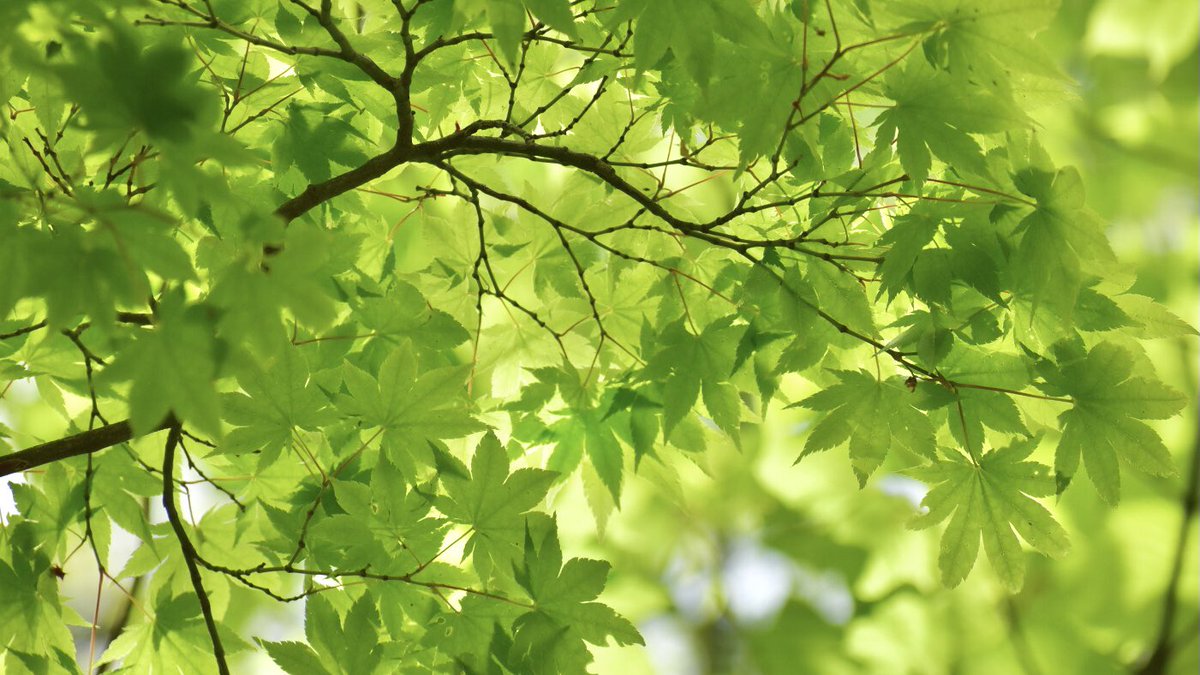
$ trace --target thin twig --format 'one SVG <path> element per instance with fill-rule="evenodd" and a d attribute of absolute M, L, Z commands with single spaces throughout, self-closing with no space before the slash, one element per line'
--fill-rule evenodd
<path fill-rule="evenodd" d="M 179 543 L 185 563 L 188 569 L 192 585 L 197 597 L 213 647 L 213 654 L 220 675 L 229 675 L 224 648 L 220 638 L 208 595 L 205 589 L 196 559 L 198 555 L 185 530 L 175 504 L 175 483 L 173 477 L 175 458 L 175 451 L 181 437 L 180 427 L 176 424 L 170 427 L 165 446 L 162 471 L 163 475 L 162 501 L 167 517 Z"/>

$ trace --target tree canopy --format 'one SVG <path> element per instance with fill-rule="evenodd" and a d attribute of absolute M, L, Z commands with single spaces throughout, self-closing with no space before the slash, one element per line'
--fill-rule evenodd
<path fill-rule="evenodd" d="M 1175 486 L 1182 472 L 1155 425 L 1181 412 L 1190 399 L 1158 376 L 1150 340 L 1195 337 L 1195 329 L 1148 296 L 1111 246 L 1077 168 L 1055 163 L 1034 110 L 1072 102 L 1076 88 L 1042 38 L 1059 8 L 1040 0 L 6 0 L 0 13 L 0 271 L 0 375 L 34 396 L 0 433 L 11 446 L 0 459 L 17 507 L 0 528 L 0 634 L 5 672 L 224 672 L 268 659 L 288 673 L 584 673 L 600 646 L 643 644 L 645 629 L 624 615 L 638 606 L 605 585 L 639 560 L 595 543 L 640 493 L 685 506 L 689 471 L 731 483 L 771 439 L 773 418 L 802 425 L 787 451 L 798 473 L 834 454 L 842 493 L 920 489 L 918 509 L 894 497 L 871 502 L 882 517 L 812 524 L 774 506 L 773 547 L 855 585 L 867 576 L 865 559 L 844 533 L 877 522 L 894 542 L 918 540 L 903 524 L 940 532 L 929 567 L 946 588 L 982 574 L 1018 594 L 1042 556 L 1070 560 L 1072 543 L 1055 503 L 1084 491 L 1113 506 L 1144 476 Z M 125 597 L 125 615 L 106 636 L 66 602 L 63 566 L 83 558 Z M 838 624 L 792 602 L 781 626 L 828 653 L 807 672 L 847 672 Z M 255 618 L 302 605 L 303 637 L 258 630 Z M 865 593 L 854 617 L 894 611 L 886 595 Z M 798 662 L 761 657 L 756 670 L 785 673 Z M 67 626 L 86 626 L 82 657 Z M 591 520 L 567 505 L 580 490 Z"/>

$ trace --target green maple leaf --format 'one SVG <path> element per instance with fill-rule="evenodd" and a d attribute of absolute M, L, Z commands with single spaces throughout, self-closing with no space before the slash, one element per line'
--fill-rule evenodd
<path fill-rule="evenodd" d="M 329 675 L 329 671 L 322 664 L 320 657 L 306 643 L 294 641 L 274 642 L 259 640 L 258 643 L 263 647 L 274 662 L 287 673 L 298 675 Z"/>
<path fill-rule="evenodd" d="M 43 299 L 47 307 L 47 319 L 54 327 L 68 327 L 81 312 L 108 324 L 114 318 L 116 305 L 139 302 L 138 296 L 147 290 L 145 274 L 139 271 L 132 273 L 124 263 L 121 254 L 110 241 L 76 229 L 68 229 L 60 232 L 49 233 L 18 230 L 20 236 L 4 236 L 4 245 L 13 244 L 16 250 L 4 257 L 19 255 L 24 259 L 12 267 L 17 275 L 24 271 L 25 280 L 16 279 L 15 283 L 20 295 L 34 295 Z M 61 260 L 71 260 L 71 274 L 62 274 Z M 12 295 L 9 300 L 16 301 L 19 295 Z"/>
<path fill-rule="evenodd" d="M 990 209 L 969 210 L 958 225 L 944 225 L 945 239 L 950 248 L 950 263 L 954 276 L 962 283 L 973 288 L 1002 307 L 1006 304 L 1001 295 L 1000 272 L 1005 255 L 994 225 L 990 221 L 987 215 Z"/>
<path fill-rule="evenodd" d="M 895 4 L 894 10 L 914 20 L 907 29 L 932 31 L 924 41 L 925 53 L 929 61 L 961 75 L 971 75 L 991 79 L 1003 78 L 1011 71 L 1026 72 L 1053 78 L 1062 77 L 1053 59 L 1032 35 L 1050 24 L 1057 14 L 1058 2 L 1051 0 L 994 0 L 982 5 L 970 0 L 906 0 Z"/>
<path fill-rule="evenodd" d="M 18 650 L 41 655 L 72 654 L 72 640 L 65 621 L 76 613 L 61 602 L 57 578 L 51 572 L 51 561 L 41 543 L 38 531 L 25 520 L 0 531 L 0 630 L 6 650 Z"/>
<path fill-rule="evenodd" d="M 541 437 L 554 443 L 556 447 L 549 464 L 550 468 L 567 475 L 577 467 L 585 452 L 592 466 L 614 500 L 619 503 L 622 488 L 624 451 L 614 432 L 614 421 L 610 416 L 616 411 L 627 406 L 642 404 L 629 415 L 629 435 L 627 439 L 634 448 L 636 462 L 651 449 L 657 432 L 657 406 L 646 406 L 644 400 L 638 400 L 632 390 L 624 390 L 630 393 L 613 402 L 606 413 L 601 407 L 585 407 L 573 406 L 559 413 L 564 417 L 549 426 Z"/>
<path fill-rule="evenodd" d="M 1029 434 L 1018 408 L 1010 395 L 1000 391 L 964 387 L 953 390 L 939 385 L 922 383 L 919 387 L 920 401 L 918 405 L 924 409 L 942 409 L 948 428 L 956 440 L 975 457 L 984 450 L 984 427 L 1006 434 Z M 952 381 L 1011 390 L 1022 390 L 1030 380 L 1029 370 L 1024 360 L 1016 355 L 999 352 L 988 352 L 959 345 L 939 365 L 940 375 Z"/>
<path fill-rule="evenodd" d="M 537 440 L 554 442 L 554 450 L 549 467 L 565 476 L 576 469 L 586 450 L 588 459 L 615 501 L 619 503 L 624 467 L 624 448 L 617 439 L 612 414 L 627 407 L 635 407 L 636 414 L 630 413 L 628 441 L 634 449 L 635 462 L 648 452 L 658 431 L 658 406 L 651 404 L 631 389 L 624 389 L 620 395 L 612 395 L 610 405 L 603 401 L 594 406 L 577 370 L 568 363 L 565 368 L 536 369 L 534 373 L 541 381 L 529 390 L 535 394 L 541 386 L 547 386 L 540 391 L 549 399 L 557 388 L 564 400 L 577 402 L 556 413 L 560 418 L 541 432 Z"/>
<path fill-rule="evenodd" d="M 668 52 L 685 64 L 690 75 L 703 85 L 712 73 L 715 61 L 713 51 L 717 36 L 739 46 L 752 45 L 763 38 L 767 28 L 763 21 L 745 6 L 738 3 L 716 2 L 712 0 L 630 0 L 619 4 L 612 16 L 605 19 L 612 27 L 635 17 L 634 49 L 635 63 L 641 71 L 655 67 Z"/>
<path fill-rule="evenodd" d="M 136 434 L 144 434 L 156 428 L 170 412 L 214 438 L 221 435 L 219 399 L 214 384 L 217 373 L 217 344 L 213 337 L 214 328 L 210 313 L 203 306 L 186 304 L 181 290 L 167 295 L 158 306 L 158 323 L 154 330 L 140 334 L 131 348 L 118 356 L 117 360 L 103 373 L 103 378 L 113 381 L 133 379 L 129 394 L 130 420 Z"/>
<path fill-rule="evenodd" d="M 526 11 L 552 28 L 573 38 L 578 36 L 571 8 L 567 0 L 486 0 L 487 15 L 501 53 L 509 65 L 516 65 L 521 40 L 526 28 Z"/>
<path fill-rule="evenodd" d="M 1090 479 L 1104 500 L 1114 505 L 1120 498 L 1120 460 L 1152 475 L 1169 476 L 1176 472 L 1174 462 L 1158 434 L 1142 420 L 1168 418 L 1178 413 L 1187 401 L 1183 395 L 1159 381 L 1133 375 L 1134 360 L 1130 353 L 1113 343 L 1103 342 L 1088 350 L 1076 343 L 1061 343 L 1055 347 L 1058 369 L 1042 367 L 1048 393 L 1070 396 L 1075 404 L 1058 418 L 1064 432 L 1057 449 L 1055 465 L 1059 492 L 1064 491 L 1076 472 L 1082 456 Z"/>
<path fill-rule="evenodd" d="M 879 240 L 879 245 L 889 247 L 879 268 L 879 274 L 881 281 L 877 297 L 887 293 L 889 301 L 894 300 L 897 295 L 911 283 L 913 268 L 921 251 L 932 241 L 939 228 L 939 219 L 933 209 L 923 204 L 919 204 L 910 211 L 894 220 L 892 226 Z"/>
<path fill-rule="evenodd" d="M 128 628 L 109 645 L 97 665 L 121 659 L 127 667 L 121 672 L 146 673 L 176 672 L 181 669 L 202 673 L 217 672 L 212 656 L 212 642 L 204 624 L 195 594 L 191 591 L 173 596 L 170 586 L 163 586 L 154 599 L 152 617 Z M 223 644 L 229 649 L 231 636 L 222 633 Z"/>
<path fill-rule="evenodd" d="M 568 0 L 524 0 L 524 4 L 528 10 L 532 12 L 534 16 L 556 30 L 574 38 L 578 36 L 574 21 L 574 17 Z"/>
<path fill-rule="evenodd" d="M 819 307 L 850 328 L 864 335 L 873 336 L 877 334 L 873 310 L 864 287 L 859 281 L 852 276 L 842 273 L 831 265 L 825 264 L 809 265 L 801 290 L 796 291 L 800 297 L 804 297 L 804 286 L 808 286 L 815 294 L 816 302 L 812 307 Z M 841 339 L 847 341 L 853 340 L 857 344 L 856 339 L 841 334 Z"/>
<path fill-rule="evenodd" d="M 1015 232 L 1022 236 L 1012 260 L 1012 273 L 1020 283 L 1018 291 L 1031 299 L 1034 312 L 1043 307 L 1065 325 L 1071 325 L 1078 297 L 1089 274 L 1103 272 L 1103 265 L 1116 261 L 1099 220 L 1083 208 L 1084 200 L 1082 181 L 1075 168 L 1068 167 L 1053 173 L 1037 168 L 1022 169 L 1013 177 L 1018 190 L 1036 200 L 1036 206 L 1018 225 Z"/>
<path fill-rule="evenodd" d="M 454 318 L 444 312 L 434 309 L 418 289 L 406 283 L 399 282 L 392 286 L 385 297 L 363 297 L 354 311 L 365 327 L 369 328 L 378 335 L 385 335 L 401 339 L 410 339 L 419 344 L 442 349 L 451 348 L 467 340 L 470 335 Z"/>
<path fill-rule="evenodd" d="M 208 299 L 220 309 L 220 335 L 234 343 L 248 342 L 264 354 L 274 353 L 284 341 L 280 311 L 286 308 L 300 325 L 315 330 L 326 328 L 337 316 L 337 310 L 331 294 L 335 289 L 329 278 L 357 254 L 359 238 L 340 233 L 336 236 L 322 228 L 301 222 L 292 223 L 284 235 L 277 222 L 255 223 L 261 230 L 254 233 L 255 255 L 251 256 L 226 242 L 210 238 L 202 240 L 197 258 L 212 271 L 212 290 Z M 260 259 L 262 243 L 284 241 L 283 250 L 266 261 Z"/>
<path fill-rule="evenodd" d="M 980 145 L 970 134 L 1000 132 L 1023 123 L 1025 117 L 1014 104 L 991 91 L 976 87 L 917 62 L 909 62 L 908 66 L 892 70 L 887 77 L 885 95 L 897 102 L 878 118 L 880 141 L 890 141 L 898 130 L 898 151 L 901 164 L 910 178 L 919 184 L 925 180 L 931 170 L 931 152 L 956 170 L 977 176 L 987 176 L 988 172 Z"/>
<path fill-rule="evenodd" d="M 522 611 L 519 606 L 475 595 L 468 595 L 461 599 L 461 611 L 442 613 L 434 618 L 423 640 L 424 644 L 434 645 L 441 651 L 455 659 L 465 672 L 490 672 L 477 664 L 483 660 L 497 660 L 503 663 L 507 662 L 511 646 L 511 639 L 507 637 L 507 631 L 513 621 Z"/>
<path fill-rule="evenodd" d="M 309 550 L 316 556 L 326 556 L 340 567 L 361 567 L 367 565 L 381 572 L 398 575 L 409 572 L 436 556 L 444 538 L 446 520 L 430 516 L 431 504 L 429 496 L 407 486 L 404 474 L 385 457 L 381 457 L 370 471 L 370 486 L 354 481 L 334 480 L 334 493 L 338 504 L 345 512 L 321 520 L 311 528 Z"/>
<path fill-rule="evenodd" d="M 355 138 L 369 142 L 354 126 L 343 120 L 323 114 L 309 106 L 290 104 L 288 108 L 288 122 L 281 137 L 275 146 L 276 168 L 280 172 L 294 164 L 309 181 L 318 182 L 331 178 L 331 162 L 347 166 L 355 166 L 367 158 L 361 150 L 349 142 Z"/>
<path fill-rule="evenodd" d="M 75 196 L 81 207 L 94 214 L 98 222 L 109 228 L 121 254 L 131 256 L 140 265 L 164 279 L 194 281 L 196 277 L 190 257 L 173 235 L 176 224 L 170 216 L 151 209 L 131 207 L 123 196 L 114 189 L 101 190 L 90 186 L 83 186 L 76 191 Z M 144 281 L 139 279 L 137 285 L 144 288 Z"/>
<path fill-rule="evenodd" d="M 784 265 L 775 252 L 764 253 L 764 264 L 753 268 L 741 288 L 742 302 L 754 308 L 763 325 L 751 324 L 742 338 L 751 342 L 786 339 L 782 354 L 776 357 L 760 352 L 766 363 L 756 363 L 756 379 L 764 399 L 773 396 L 778 387 L 778 375 L 788 372 L 802 372 L 821 360 L 829 347 L 839 336 L 838 330 L 820 317 L 815 310 L 822 305 L 812 284 L 801 275 L 797 267 Z M 862 317 L 857 295 L 850 295 L 849 300 L 838 297 L 838 285 L 830 283 L 824 289 L 830 301 L 839 303 L 839 321 L 844 316 L 869 332 L 875 332 L 870 313 Z M 740 340 L 734 364 L 739 364 L 748 357 L 749 343 L 744 348 Z M 848 314 L 855 312 L 856 305 L 860 314 L 851 320 Z M 864 296 L 860 286 L 856 293 Z"/>
<path fill-rule="evenodd" d="M 1112 298 L 1122 312 L 1134 322 L 1136 327 L 1132 331 L 1138 338 L 1194 337 L 1200 333 L 1197 329 L 1151 298 L 1134 294 L 1123 294 Z"/>
<path fill-rule="evenodd" d="M 521 565 L 515 572 L 517 581 L 535 603 L 535 609 L 519 617 L 514 624 L 513 651 L 532 673 L 583 672 L 592 657 L 584 644 L 604 645 L 610 636 L 619 645 L 645 644 L 635 627 L 607 606 L 593 601 L 604 588 L 610 566 L 608 562 L 576 558 L 563 563 L 555 522 L 551 520 L 548 524 L 533 522 L 525 530 L 524 557 Z"/>
<path fill-rule="evenodd" d="M 648 380 L 662 382 L 661 391 L 663 403 L 663 438 L 669 439 L 672 432 L 692 409 L 698 398 L 703 400 L 704 405 L 715 424 L 737 441 L 739 437 L 741 406 L 736 389 L 727 381 L 734 364 L 737 329 L 732 326 L 729 320 L 720 320 L 710 324 L 697 335 L 688 330 L 682 322 L 676 322 L 663 331 L 656 343 L 658 350 L 642 374 Z"/>
<path fill-rule="evenodd" d="M 91 126 L 111 139 L 117 140 L 132 128 L 143 130 L 157 141 L 178 142 L 188 140 L 209 109 L 203 90 L 194 79 L 187 76 L 193 62 L 193 54 L 177 45 L 155 40 L 145 45 L 141 34 L 115 23 L 109 23 L 103 40 L 93 44 L 81 43 L 74 46 L 81 51 L 80 58 L 58 66 L 55 70 L 63 85 L 80 104 Z M 141 82 L 157 82 L 163 85 L 152 92 L 141 86 Z"/>
<path fill-rule="evenodd" d="M 247 364 L 238 375 L 239 385 L 245 393 L 237 392 L 224 395 L 222 401 L 225 421 L 238 427 L 226 435 L 223 447 L 231 452 L 245 452 L 257 450 L 276 450 L 289 444 L 295 429 L 315 430 L 337 419 L 330 409 L 328 398 L 310 380 L 309 370 L 301 355 L 295 349 L 285 349 L 273 361 L 260 365 L 256 363 Z"/>
<path fill-rule="evenodd" d="M 347 361 L 343 370 L 344 380 L 350 395 L 341 399 L 340 404 L 345 411 L 359 417 L 365 425 L 383 429 L 383 448 L 385 453 L 411 480 L 415 479 L 418 462 L 431 467 L 434 461 L 428 441 L 461 437 L 487 428 L 469 413 L 465 388 L 469 367 L 459 366 L 437 368 L 420 372 L 410 342 L 391 351 L 380 366 L 377 378 Z"/>
<path fill-rule="evenodd" d="M 928 511 L 914 522 L 913 527 L 926 528 L 949 518 L 950 522 L 941 539 L 939 566 L 944 584 L 952 587 L 962 582 L 972 568 L 977 557 L 981 538 L 991 564 L 1004 586 L 1014 592 L 1022 587 L 1026 560 L 1016 535 L 1038 550 L 1052 557 L 1061 557 L 1069 551 L 1070 545 L 1066 533 L 1046 508 L 1032 498 L 1051 495 L 1054 488 L 1048 467 L 1034 462 L 1025 461 L 1037 446 L 1037 439 L 1025 439 L 986 453 L 976 465 L 958 452 L 945 452 L 945 458 L 911 471 L 914 475 L 933 486 L 921 504 Z"/>
<path fill-rule="evenodd" d="M 487 14 L 501 54 L 510 67 L 516 64 L 520 42 L 526 26 L 526 19 L 525 10 L 520 3 L 509 0 L 487 0 Z"/>
<path fill-rule="evenodd" d="M 532 468 L 520 469 L 510 474 L 508 457 L 497 438 L 489 432 L 481 441 L 471 461 L 470 477 L 449 475 L 443 477 L 447 497 L 438 501 L 438 507 L 450 520 L 471 526 L 473 533 L 468 543 L 468 550 L 474 551 L 474 562 L 482 577 L 494 568 L 507 569 L 519 556 L 524 523 L 523 515 L 542 501 L 555 478 L 554 472 Z"/>
<path fill-rule="evenodd" d="M 776 455 L 846 448 L 858 480 L 903 464 L 931 485 L 919 526 L 941 523 L 941 576 L 959 585 L 985 548 L 1005 587 L 1020 587 L 1029 548 L 1062 556 L 1069 544 L 1044 502 L 1084 465 L 1104 500 L 1118 499 L 1120 462 L 1169 475 L 1172 459 L 1148 422 L 1177 412 L 1184 399 L 1151 376 L 1139 339 L 1196 337 L 1195 329 L 1130 288 L 1167 292 L 1161 269 L 1135 285 L 1132 270 L 1117 266 L 1074 170 L 1055 167 L 1037 145 L 1031 111 L 1063 101 L 1066 87 L 1047 52 L 1074 57 L 1101 126 L 1151 114 L 1155 134 L 1117 133 L 1117 145 L 1172 141 L 1173 115 L 1194 100 L 1171 65 L 1195 46 L 1189 29 L 1150 46 L 1150 78 L 1134 44 L 1163 32 L 1117 0 L 1072 3 L 1065 16 L 1090 30 L 1047 33 L 1061 0 L 393 0 L 160 0 L 0 0 L 0 244 L 0 415 L 0 468 L 25 474 L 10 486 L 16 511 L 0 507 L 0 673 L 79 672 L 74 642 L 89 629 L 66 601 L 94 561 L 109 564 L 122 528 L 141 541 L 114 579 L 143 581 L 127 625 L 100 656 L 105 667 L 132 673 L 216 673 L 214 650 L 196 599 L 210 595 L 231 668 L 251 669 L 236 632 L 254 631 L 245 618 L 304 588 L 304 637 L 257 643 L 252 659 L 305 675 L 583 673 L 608 645 L 641 643 L 636 627 L 600 602 L 612 565 L 622 564 L 620 607 L 671 611 L 659 563 L 682 561 L 677 513 L 720 538 L 764 503 L 772 551 L 863 589 L 867 565 L 885 551 L 889 511 L 819 506 L 838 529 L 816 533 L 801 521 L 824 496 L 781 489 Z M 939 669 L 938 649 L 881 648 L 846 656 L 846 637 L 922 618 L 931 598 L 902 587 L 836 618 L 791 597 L 770 626 L 740 626 L 735 669 L 780 672 Z M 186 492 L 193 541 L 211 565 L 192 586 L 170 527 L 144 507 L 163 496 L 162 437 L 147 433 L 172 415 L 189 431 L 175 478 Z M 781 449 L 768 404 L 804 379 L 833 385 L 801 401 L 813 423 L 799 450 Z M 1169 171 L 1130 181 L 1140 151 L 1109 167 L 1116 215 L 1170 181 Z M 595 539 L 572 521 L 570 539 L 598 559 L 565 555 L 553 512 L 580 519 L 584 500 L 596 518 Z M 1061 412 L 1056 484 L 1028 438 Z M 140 438 L 118 444 L 121 430 L 81 431 L 129 417 Z M 1110 571 L 1091 559 L 1040 581 Z M 964 627 L 964 642 L 987 643 L 994 621 Z M 623 497 L 638 537 L 610 518 Z M 1114 541 L 1153 527 L 1112 521 Z M 1087 501 L 1070 504 L 1080 523 L 1100 517 Z M 1109 80 L 1153 95 L 1112 97 Z M 547 470 L 516 466 L 548 448 Z M 958 598 L 969 616 L 995 598 Z M 806 481 L 823 482 L 826 467 L 805 466 Z M 938 441 L 956 442 L 962 450 L 942 457 Z"/>
<path fill-rule="evenodd" d="M 48 468 L 42 480 L 37 486 L 26 484 L 12 484 L 11 489 L 15 503 L 23 517 L 23 527 L 35 532 L 38 542 L 61 555 L 64 550 L 68 529 L 77 524 L 82 516 L 84 493 L 82 486 L 71 480 L 64 466 L 56 465 Z"/>
<path fill-rule="evenodd" d="M 848 442 L 852 467 L 861 485 L 879 467 L 893 446 L 904 448 L 919 455 L 933 456 L 935 446 L 933 428 L 927 416 L 914 406 L 913 396 L 905 387 L 900 378 L 890 378 L 881 382 L 865 371 L 834 371 L 840 382 L 788 407 L 799 406 L 828 413 L 812 428 L 798 461 L 811 454 L 837 447 Z"/>
<path fill-rule="evenodd" d="M 377 672 L 387 672 L 382 668 L 383 648 L 377 639 L 379 618 L 371 593 L 365 593 L 355 602 L 342 621 L 329 601 L 316 594 L 306 598 L 305 619 L 305 632 L 307 643 L 258 641 L 278 665 L 291 675 L 366 675 Z"/>

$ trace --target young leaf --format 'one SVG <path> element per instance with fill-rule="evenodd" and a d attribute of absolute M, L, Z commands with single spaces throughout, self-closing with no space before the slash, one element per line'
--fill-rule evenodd
<path fill-rule="evenodd" d="M 906 389 L 899 378 L 880 381 L 865 371 L 835 371 L 834 375 L 841 382 L 788 407 L 801 406 L 826 413 L 812 429 L 797 462 L 811 454 L 840 446 L 848 441 L 851 464 L 861 486 L 882 463 L 893 446 L 901 447 L 919 455 L 932 456 L 935 451 L 933 428 L 926 415 L 913 406 L 912 394 Z"/>
<path fill-rule="evenodd" d="M 257 364 L 248 364 L 239 375 L 238 382 L 244 392 L 225 394 L 222 399 L 225 421 L 238 427 L 227 435 L 223 447 L 232 452 L 247 452 L 264 449 L 273 450 L 287 445 L 296 429 L 314 430 L 337 419 L 329 408 L 329 400 L 310 380 L 309 368 L 296 350 L 285 350 L 276 360 L 261 367 Z"/>
<path fill-rule="evenodd" d="M 524 558 L 516 573 L 517 580 L 535 603 L 535 609 L 519 617 L 514 624 L 513 651 L 531 673 L 582 672 L 592 658 L 583 643 L 603 645 L 610 636 L 619 645 L 644 644 L 642 637 L 631 623 L 620 617 L 607 606 L 593 601 L 605 587 L 610 564 L 602 561 L 576 558 L 563 563 L 555 523 L 539 536 L 527 527 L 524 538 Z"/>
<path fill-rule="evenodd" d="M 1012 592 L 1020 590 L 1024 580 L 1025 558 L 1016 535 L 1041 552 L 1053 557 L 1065 556 L 1070 547 L 1066 533 L 1046 508 L 1033 499 L 1053 493 L 1053 484 L 1048 467 L 1026 460 L 1037 446 L 1037 439 L 1028 439 L 985 453 L 977 465 L 958 452 L 946 452 L 935 462 L 913 470 L 913 474 L 932 486 L 922 503 L 927 512 L 915 520 L 913 526 L 919 528 L 929 527 L 949 518 L 950 522 L 942 536 L 939 561 L 943 582 L 948 586 L 956 586 L 964 580 L 975 563 L 981 538 L 991 564 L 1004 586 Z"/>
<path fill-rule="evenodd" d="M 259 644 L 265 649 L 273 661 L 289 675 L 328 675 L 329 671 L 325 669 L 316 653 L 306 644 L 302 642 L 287 641 L 283 642 L 271 642 L 259 640 Z"/>
<path fill-rule="evenodd" d="M 1053 173 L 1036 168 L 1023 169 L 1014 176 L 1014 181 L 1020 191 L 1036 200 L 1037 207 L 1022 219 L 1015 231 L 1022 236 L 1017 250 L 1012 260 L 1012 272 L 1019 281 L 1019 290 L 1031 299 L 1035 313 L 1040 309 L 1049 312 L 1064 326 L 1072 325 L 1074 310 L 1087 273 L 1115 259 L 1098 220 L 1083 208 L 1084 194 L 1081 180 L 1077 170 L 1068 167 Z"/>
<path fill-rule="evenodd" d="M 460 437 L 487 428 L 469 413 L 465 397 L 466 367 L 437 368 L 418 374 L 416 357 L 407 345 L 392 351 L 380 367 L 378 378 L 347 362 L 343 371 L 346 386 L 350 395 L 340 401 L 344 410 L 361 418 L 367 425 L 383 429 L 383 444 L 386 455 L 413 481 L 416 477 L 417 463 L 432 467 L 434 460 L 427 441 Z"/>
<path fill-rule="evenodd" d="M 470 526 L 473 531 L 469 543 L 474 551 L 475 565 L 485 577 L 492 568 L 504 570 L 519 558 L 524 524 L 522 516 L 542 501 L 555 477 L 554 472 L 529 468 L 509 473 L 509 460 L 498 439 L 489 432 L 479 444 L 472 459 L 470 478 L 445 477 L 446 497 L 438 501 L 439 509 L 451 520 Z"/>
<path fill-rule="evenodd" d="M 207 433 L 216 438 L 221 434 L 219 399 L 213 385 L 217 371 L 217 347 L 210 315 L 202 306 L 185 304 L 182 292 L 166 298 L 159 306 L 159 321 L 155 331 L 140 335 L 135 344 L 105 371 L 105 376 L 114 380 L 133 379 L 130 394 L 130 417 L 135 434 L 143 434 L 157 428 L 170 413 Z"/>
<path fill-rule="evenodd" d="M 1044 372 L 1050 391 L 1072 397 L 1073 406 L 1058 417 L 1064 431 L 1057 450 L 1055 466 L 1059 493 L 1071 482 L 1082 457 L 1090 479 L 1106 502 L 1117 504 L 1120 492 L 1120 460 L 1151 475 L 1169 476 L 1176 472 L 1174 462 L 1158 434 L 1142 420 L 1165 419 L 1179 412 L 1187 402 L 1182 394 L 1158 381 L 1133 375 L 1134 360 L 1126 350 L 1112 343 L 1103 342 L 1088 350 L 1066 343 L 1057 346 L 1058 369 Z"/>
<path fill-rule="evenodd" d="M 663 400 L 663 436 L 668 439 L 676 427 L 692 409 L 702 394 L 705 407 L 717 425 L 737 441 L 742 407 L 734 389 L 727 381 L 733 363 L 737 329 L 730 326 L 728 321 L 715 321 L 696 336 L 681 323 L 671 324 L 658 338 L 656 354 L 646 366 L 643 376 L 653 381 L 660 381 Z"/>

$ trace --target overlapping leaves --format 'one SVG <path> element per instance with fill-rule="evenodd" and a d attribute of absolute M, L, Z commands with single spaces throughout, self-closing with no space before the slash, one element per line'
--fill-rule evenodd
<path fill-rule="evenodd" d="M 610 636 L 618 645 L 643 644 L 643 639 L 634 626 L 605 605 L 593 601 L 604 588 L 610 565 L 604 561 L 576 558 L 563 563 L 556 527 L 552 526 L 539 534 L 532 527 L 525 532 L 524 559 L 516 572 L 516 580 L 535 602 L 535 609 L 519 617 L 514 624 L 513 652 L 527 673 L 581 672 L 592 659 L 584 643 L 603 645 Z"/>
<path fill-rule="evenodd" d="M 465 394 L 468 368 L 456 366 L 419 370 L 416 356 L 407 345 L 390 352 L 379 366 L 377 378 L 349 362 L 344 365 L 343 376 L 349 395 L 339 400 L 344 411 L 360 418 L 365 425 L 382 429 L 385 454 L 408 476 L 415 478 L 418 465 L 433 466 L 433 458 L 428 441 L 461 437 L 486 428 L 471 416 Z"/>
<path fill-rule="evenodd" d="M 486 578 L 494 568 L 508 569 L 519 559 L 524 526 L 523 515 L 542 501 L 555 477 L 553 472 L 532 468 L 519 469 L 510 474 L 508 457 L 496 436 L 488 433 L 479 444 L 472 459 L 470 474 L 446 472 L 443 476 L 447 496 L 439 501 L 439 508 L 451 520 L 469 526 L 471 532 L 467 550 L 473 553 L 476 568 Z"/>
<path fill-rule="evenodd" d="M 809 434 L 803 451 L 797 461 L 808 455 L 848 443 L 851 464 L 861 484 L 881 465 L 893 447 L 903 448 L 919 455 L 931 455 L 934 447 L 934 429 L 925 414 L 913 406 L 913 397 L 898 377 L 880 381 L 867 371 L 837 371 L 833 374 L 839 382 L 795 404 L 825 413 Z"/>
<path fill-rule="evenodd" d="M 583 489 L 602 523 L 650 456 L 669 464 L 669 446 L 693 453 L 726 440 L 755 453 L 753 414 L 804 378 L 830 386 L 797 404 L 815 412 L 801 457 L 845 445 L 860 483 L 891 461 L 926 462 L 913 473 L 932 485 L 921 526 L 949 520 L 938 561 L 947 585 L 961 583 L 983 547 L 1007 588 L 1019 588 L 1026 563 L 1020 540 L 1052 556 L 1067 552 L 1065 534 L 1037 499 L 1056 491 L 1047 468 L 1032 461 L 1028 430 L 1049 419 L 1022 406 L 1066 406 L 1055 466 L 1061 493 L 1082 463 L 1105 500 L 1117 501 L 1121 460 L 1155 475 L 1171 474 L 1173 462 L 1147 421 L 1176 414 L 1183 399 L 1150 377 L 1123 339 L 1196 332 L 1142 296 L 1124 294 L 1099 222 L 1086 210 L 1078 173 L 1053 166 L 1031 138 L 1020 87 L 1058 76 L 1031 36 L 1053 17 L 1054 2 L 835 2 L 479 0 L 300 4 L 259 0 L 192 3 L 78 2 L 0 2 L 0 92 L 11 111 L 0 123 L 0 312 L 4 374 L 36 377 L 40 395 L 76 427 L 119 413 L 142 435 L 173 415 L 187 426 L 187 464 L 231 501 L 190 524 L 201 552 L 219 564 L 287 563 L 276 572 L 204 571 L 220 623 L 254 587 L 307 594 L 305 641 L 259 643 L 288 672 L 583 672 L 593 645 L 641 643 L 635 627 L 599 602 L 609 563 L 563 556 L 554 519 L 540 512 L 553 481 L 568 481 L 585 456 Z M 0 641 L 7 668 L 70 669 L 71 644 L 51 562 L 67 557 L 81 530 L 106 561 L 114 523 L 144 541 L 125 568 L 134 577 L 156 570 L 134 620 L 101 659 L 138 672 L 209 668 L 210 642 L 175 548 L 141 506 L 161 485 L 149 440 L 89 461 L 58 462 L 13 490 L 20 513 L 0 533 Z M 364 160 L 394 145 L 411 159 L 361 182 Z M 1079 330 L 1093 343 L 1059 345 L 1033 381 L 1027 367 L 1050 344 Z M 379 88 L 361 68 L 368 58 L 401 76 L 399 88 Z M 487 179 L 484 193 L 451 176 L 449 167 Z M 511 401 L 497 382 L 534 376 Z M 230 653 L 245 646 L 222 628 Z M 1021 439 L 995 450 L 998 434 Z M 936 451 L 950 437 L 961 450 Z"/>

